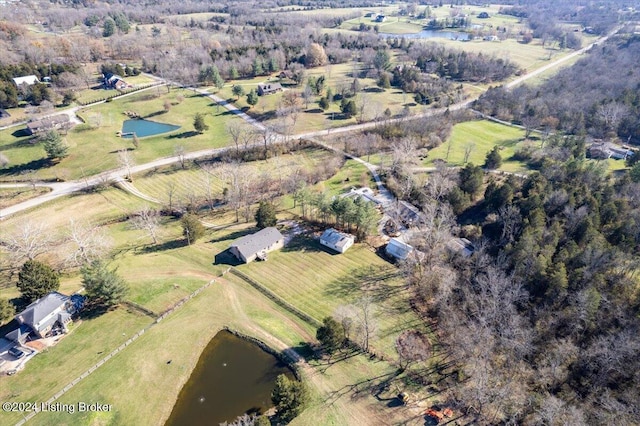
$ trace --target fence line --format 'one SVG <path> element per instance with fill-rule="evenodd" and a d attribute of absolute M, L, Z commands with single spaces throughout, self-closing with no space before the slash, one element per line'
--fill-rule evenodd
<path fill-rule="evenodd" d="M 216 280 L 212 280 L 202 286 L 189 295 L 181 300 L 171 308 L 164 313 L 153 322 L 142 329 L 135 334 L 124 343 L 103 358 L 79 376 L 66 385 L 63 389 L 59 391 L 46 402 L 46 404 L 51 404 L 60 398 L 82 380 L 94 372 L 101 366 L 115 355 L 123 350 L 145 333 L 146 330 L 158 323 L 164 318 L 186 302 L 196 296 L 203 290 L 210 286 Z M 39 411 L 40 407 L 36 405 L 35 409 L 18 422 L 17 421 L 16 426 L 21 426 L 34 417 Z"/>
<path fill-rule="evenodd" d="M 311 325 L 315 327 L 320 327 L 323 323 L 297 308 L 292 305 L 270 290 L 261 284 L 235 268 L 230 268 L 230 272 L 248 283 L 277 304 Z"/>

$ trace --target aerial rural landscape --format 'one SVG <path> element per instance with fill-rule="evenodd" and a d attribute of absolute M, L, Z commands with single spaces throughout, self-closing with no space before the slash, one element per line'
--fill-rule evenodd
<path fill-rule="evenodd" d="M 637 0 L 369 1 L 293 0 L 213 2 L 202 0 L 0 0 L 0 425 L 507 425 L 639 425 L 640 419 L 640 4 Z"/>

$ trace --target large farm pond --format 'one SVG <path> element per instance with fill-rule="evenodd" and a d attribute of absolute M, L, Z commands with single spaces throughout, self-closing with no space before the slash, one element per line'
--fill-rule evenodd
<path fill-rule="evenodd" d="M 287 374 L 290 378 L 294 377 L 292 371 L 282 362 L 256 345 L 227 331 L 221 331 L 214 337 L 203 351 L 191 376 L 180 392 L 175 406 L 165 426 L 192 425 L 217 425 L 225 421 L 230 422 L 245 413 L 262 413 L 272 406 L 271 393 L 275 385 L 276 377 L 280 374 Z"/>
<path fill-rule="evenodd" d="M 177 130 L 180 126 L 140 119 L 134 119 L 130 120 L 123 121 L 122 134 L 122 138 L 133 138 L 134 133 L 138 137 L 152 136 Z"/>

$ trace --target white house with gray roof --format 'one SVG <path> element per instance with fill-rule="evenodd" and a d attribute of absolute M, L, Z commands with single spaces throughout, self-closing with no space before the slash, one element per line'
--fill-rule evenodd
<path fill-rule="evenodd" d="M 70 297 L 57 292 L 52 292 L 29 304 L 27 308 L 18 314 L 15 318 L 19 324 L 28 326 L 39 338 L 45 337 L 56 325 L 65 330 L 67 325 L 71 320 L 71 316 L 75 311 L 75 306 Z"/>
<path fill-rule="evenodd" d="M 392 256 L 397 259 L 402 260 L 406 260 L 413 250 L 413 247 L 405 242 L 398 238 L 392 238 L 387 245 L 385 250 L 388 255 Z"/>
<path fill-rule="evenodd" d="M 231 253 L 244 263 L 249 263 L 257 258 L 265 259 L 268 252 L 284 247 L 284 238 L 280 232 L 274 227 L 267 227 L 253 234 L 247 235 L 236 240 L 231 244 L 230 249 Z"/>
<path fill-rule="evenodd" d="M 354 236 L 344 233 L 338 231 L 332 228 L 328 228 L 321 236 L 320 239 L 320 243 L 325 246 L 330 248 L 340 253 L 344 253 L 354 244 L 355 240 Z"/>

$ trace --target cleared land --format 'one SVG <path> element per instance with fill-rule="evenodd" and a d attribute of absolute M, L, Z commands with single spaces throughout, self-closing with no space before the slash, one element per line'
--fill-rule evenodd
<path fill-rule="evenodd" d="M 139 164 L 159 158 L 173 155 L 176 148 L 182 146 L 186 152 L 209 148 L 224 147 L 230 142 L 224 125 L 230 120 L 241 120 L 222 108 L 218 110 L 209 98 L 184 90 L 171 90 L 168 94 L 166 88 L 158 87 L 84 109 L 77 114 L 86 122 L 73 128 L 64 138 L 69 148 L 69 156 L 58 162 L 52 163 L 45 159 L 45 149 L 30 136 L 25 136 L 21 128 L 0 131 L 0 148 L 10 161 L 9 167 L 0 171 L 0 180 L 26 179 L 31 176 L 40 179 L 76 179 L 119 167 L 118 150 L 128 150 L 134 163 Z M 139 147 L 135 147 L 132 140 L 121 138 L 117 135 L 122 129 L 122 123 L 129 118 L 125 111 L 134 112 L 142 118 L 182 126 L 178 131 L 139 139 Z M 194 115 L 199 112 L 203 113 L 205 122 L 210 128 L 202 134 L 198 134 L 193 128 Z"/>

